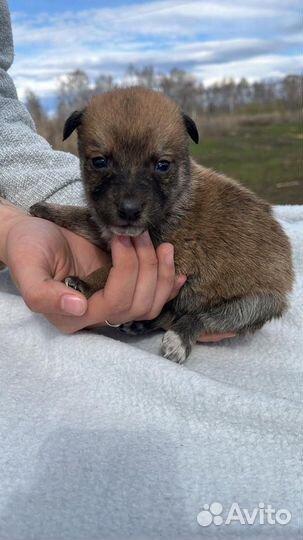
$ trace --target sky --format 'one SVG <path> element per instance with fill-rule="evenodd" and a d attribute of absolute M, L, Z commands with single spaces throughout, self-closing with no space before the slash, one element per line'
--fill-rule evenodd
<path fill-rule="evenodd" d="M 43 99 L 48 99 L 55 95 L 59 79 L 73 70 L 81 69 L 87 72 L 92 80 L 99 74 L 112 74 L 117 81 L 121 80 L 127 67 L 131 64 L 141 68 L 153 64 L 158 71 L 166 72 L 175 67 L 186 70 L 208 85 L 216 81 L 232 77 L 237 80 L 244 77 L 251 81 L 261 79 L 278 78 L 291 73 L 302 73 L 303 61 L 302 47 L 303 33 L 302 0 L 177 0 L 114 0 L 108 1 L 86 0 L 39 0 L 8 0 L 11 11 L 16 52 L 14 65 L 11 72 L 22 100 L 26 89 L 31 89 Z"/>

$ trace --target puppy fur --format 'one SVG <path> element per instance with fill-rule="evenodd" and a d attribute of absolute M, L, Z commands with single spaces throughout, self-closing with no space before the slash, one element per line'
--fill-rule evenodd
<path fill-rule="evenodd" d="M 163 339 L 162 352 L 165 357 L 180 363 L 185 361 L 200 333 L 236 332 L 240 334 L 257 330 L 270 320 L 281 316 L 286 309 L 294 278 L 290 242 L 278 222 L 274 219 L 270 205 L 230 178 L 199 165 L 189 157 L 188 135 L 198 143 L 198 133 L 194 122 L 180 111 L 176 104 L 161 93 L 137 87 L 118 89 L 94 98 L 84 111 L 75 111 L 65 123 L 64 139 L 77 129 L 82 176 L 87 200 L 87 208 L 67 207 L 40 203 L 32 207 L 31 214 L 49 219 L 82 235 L 106 249 L 110 250 L 110 241 L 113 234 L 137 235 L 148 229 L 155 247 L 162 242 L 171 242 L 175 248 L 176 274 L 187 274 L 187 281 L 175 299 L 167 303 L 156 320 L 124 324 L 124 329 L 130 333 L 163 328 L 167 330 Z M 103 269 L 101 277 L 98 271 L 83 281 L 73 277 L 67 278 L 66 283 L 82 291 L 87 297 L 104 286 L 106 275 Z"/>

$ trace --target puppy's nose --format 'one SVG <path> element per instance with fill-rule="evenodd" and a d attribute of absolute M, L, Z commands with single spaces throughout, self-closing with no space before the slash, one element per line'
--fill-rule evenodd
<path fill-rule="evenodd" d="M 118 213 L 119 217 L 129 222 L 133 222 L 139 219 L 141 212 L 142 208 L 142 204 L 135 200 L 126 198 L 120 204 L 118 209 Z"/>

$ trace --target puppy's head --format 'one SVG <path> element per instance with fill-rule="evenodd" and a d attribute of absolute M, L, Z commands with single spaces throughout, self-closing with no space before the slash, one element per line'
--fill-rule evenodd
<path fill-rule="evenodd" d="M 126 89 L 118 89 L 93 98 L 85 110 L 81 112 L 76 111 L 67 119 L 64 130 L 64 140 L 77 128 L 82 174 L 87 200 L 100 224 L 114 233 L 135 236 L 150 228 L 156 229 L 160 222 L 169 218 L 178 209 L 190 186 L 188 133 L 197 144 L 199 138 L 196 126 L 192 120 L 181 112 L 175 104 L 161 93 L 134 87 Z"/>

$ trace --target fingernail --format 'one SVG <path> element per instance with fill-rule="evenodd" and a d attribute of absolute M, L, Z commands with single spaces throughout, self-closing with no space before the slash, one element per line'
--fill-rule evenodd
<path fill-rule="evenodd" d="M 86 310 L 86 302 L 80 298 L 77 297 L 72 295 L 64 295 L 61 299 L 61 307 L 63 311 L 67 314 L 71 315 L 80 316 L 84 314 Z"/>
<path fill-rule="evenodd" d="M 128 236 L 120 235 L 122 236 L 118 236 L 118 239 L 121 244 L 125 247 L 130 247 L 131 245 L 131 241 L 129 236 Z"/>
<path fill-rule="evenodd" d="M 167 253 L 165 257 L 166 264 L 171 265 L 175 264 L 174 263 L 174 251 L 172 247 Z"/>
<path fill-rule="evenodd" d="M 143 247 L 148 246 L 152 243 L 151 242 L 149 235 L 147 231 L 144 232 L 144 233 L 137 237 L 136 241 L 137 245 L 141 246 Z"/>

